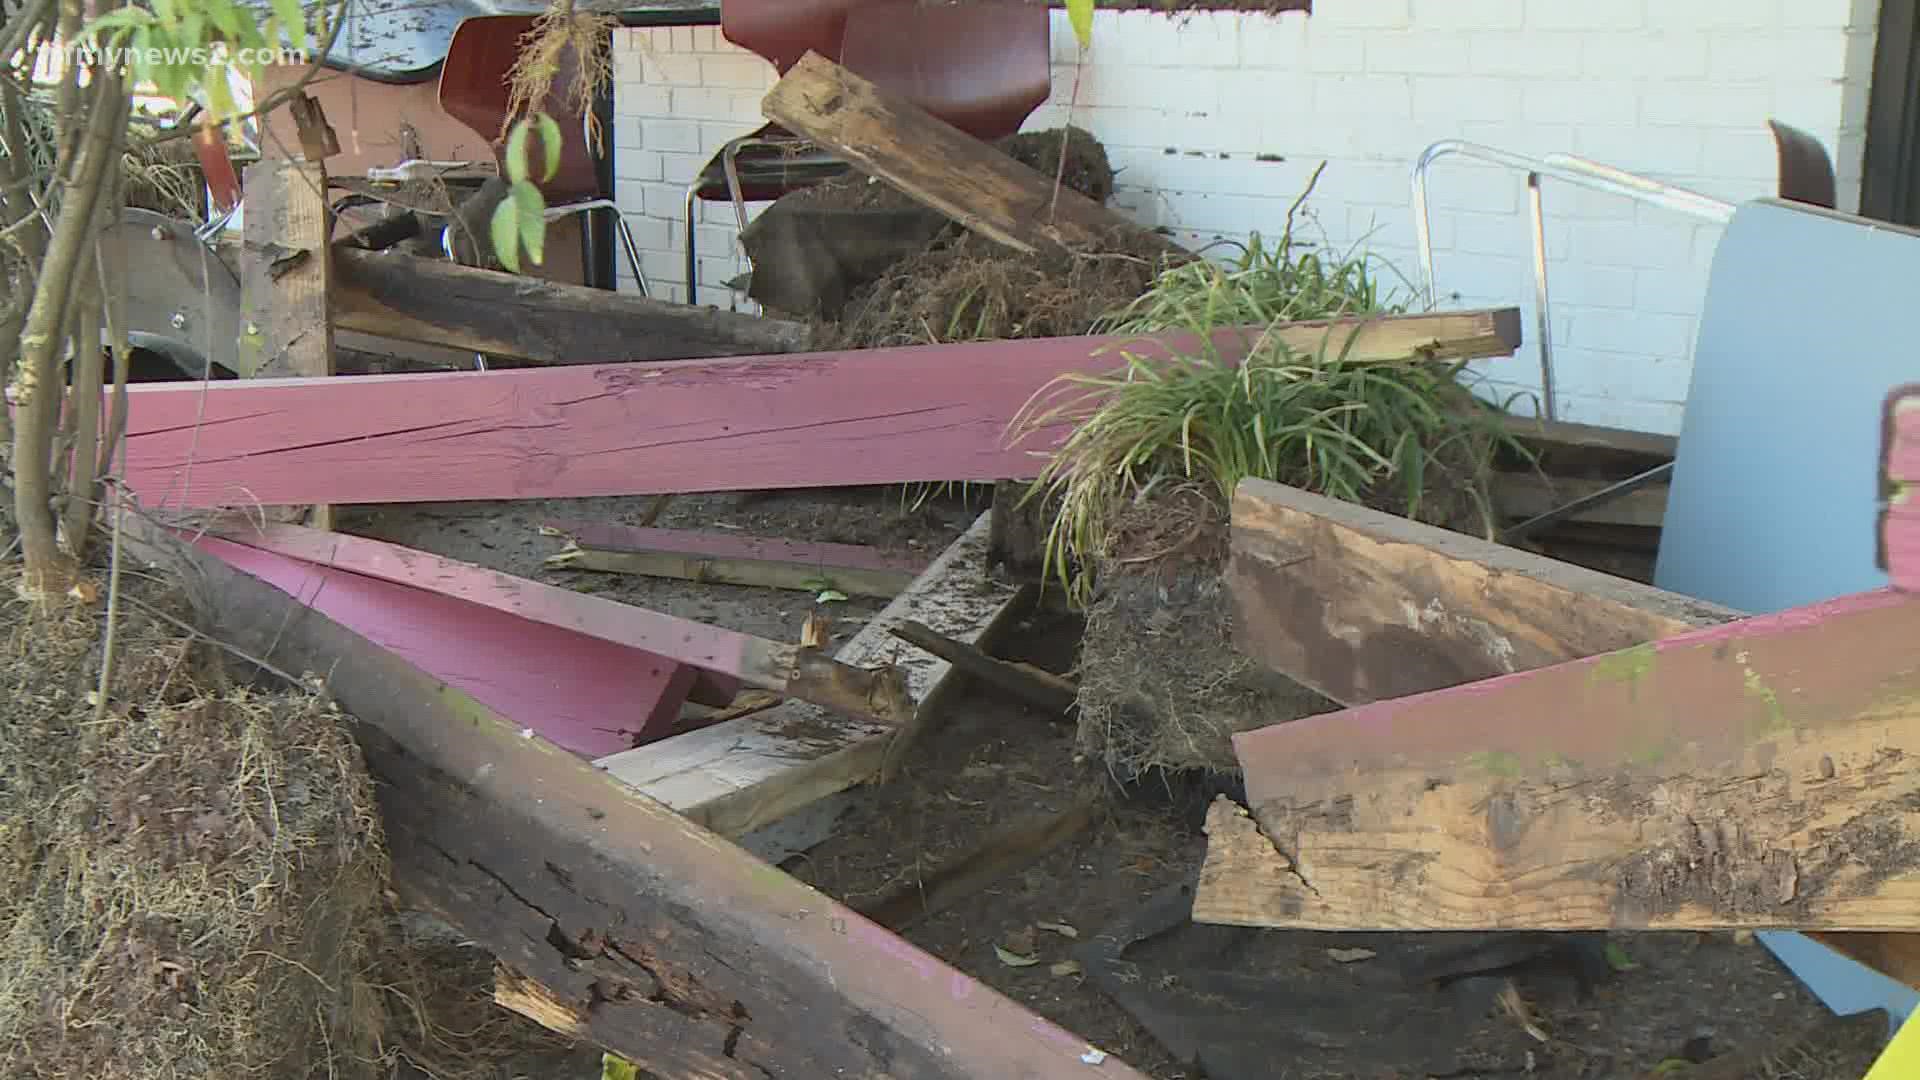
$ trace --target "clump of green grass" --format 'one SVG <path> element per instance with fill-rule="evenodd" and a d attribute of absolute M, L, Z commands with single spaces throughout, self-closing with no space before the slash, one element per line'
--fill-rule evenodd
<path fill-rule="evenodd" d="M 1077 603 L 1088 599 L 1093 558 L 1104 550 L 1108 526 L 1128 504 L 1175 485 L 1197 485 L 1225 506 L 1241 479 L 1263 478 L 1420 517 L 1435 481 L 1470 501 L 1490 534 L 1492 519 L 1485 500 L 1484 473 L 1496 445 L 1515 445 L 1493 422 L 1494 410 L 1476 399 L 1455 379 L 1464 364 L 1413 359 L 1388 363 L 1353 359 L 1351 335 L 1342 350 L 1305 353 L 1274 333 L 1280 324 L 1305 320 L 1386 314 L 1405 310 L 1382 296 L 1368 256 L 1351 252 L 1335 257 L 1298 243 L 1291 229 L 1296 202 L 1279 243 L 1268 249 L 1256 238 L 1236 265 L 1189 264 L 1163 273 L 1153 291 L 1115 315 L 1113 323 L 1129 332 L 1185 331 L 1201 344 L 1186 353 L 1149 359 L 1122 349 L 1123 367 L 1108 375 L 1062 375 L 1023 409 L 1014 426 L 1022 431 L 1071 424 L 1072 432 L 1042 470 L 1026 498 L 1044 498 L 1052 516 L 1045 553 L 1049 569 Z M 1221 354 L 1221 331 L 1247 327 L 1252 337 L 1238 365 Z"/>

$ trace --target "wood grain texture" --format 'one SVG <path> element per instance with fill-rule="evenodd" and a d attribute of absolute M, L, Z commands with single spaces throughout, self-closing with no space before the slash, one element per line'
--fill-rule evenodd
<path fill-rule="evenodd" d="M 854 913 L 541 739 L 523 738 L 518 725 L 256 578 L 178 544 L 148 557 L 164 558 L 195 595 L 207 632 L 289 671 L 322 673 L 330 691 L 353 716 L 380 801 L 397 889 L 406 903 L 439 914 L 564 1008 L 585 1038 L 659 1075 L 682 1077 L 857 1076 L 920 1080 L 1085 1077 L 1138 1080 L 1140 1074 Z"/>
<path fill-rule="evenodd" d="M 909 720 L 890 695 L 883 692 L 894 680 L 890 672 L 848 668 L 796 646 L 522 578 L 379 540 L 288 525 L 259 526 L 229 526 L 219 532 L 223 538 L 300 560 L 442 595 L 473 605 L 582 634 L 680 664 L 735 677 L 747 685 L 773 690 L 838 710 L 852 709 L 873 722 L 896 726 Z"/>
<path fill-rule="evenodd" d="M 597 364 L 799 352 L 808 347 L 812 331 L 807 325 L 463 266 L 451 262 L 341 247 L 334 248 L 333 319 L 338 328 L 387 338 L 443 346 L 546 364 Z"/>
<path fill-rule="evenodd" d="M 1882 516 L 1879 566 L 1888 571 L 1894 587 L 1909 591 L 1920 591 L 1920 383 L 1896 389 L 1888 397 L 1884 439 L 1884 472 L 1889 501 Z"/>
<path fill-rule="evenodd" d="M 241 307 L 236 355 L 243 374 L 252 377 L 325 377 L 335 374 L 332 329 L 328 302 L 331 274 L 329 247 L 331 224 L 325 197 L 327 177 L 322 158 L 310 155 L 304 162 L 269 157 L 245 169 L 242 240 L 238 260 L 241 284 Z M 313 500 L 311 506 L 273 508 L 266 516 L 330 529 L 334 518 L 326 500 Z M 315 105 L 303 115 L 300 130 L 304 142 L 324 142 L 325 122 Z"/>
<path fill-rule="evenodd" d="M 715 832 L 736 837 L 773 823 L 818 800 L 867 781 L 879 771 L 895 732 L 885 725 L 835 716 L 809 703 L 788 701 L 778 707 L 676 736 L 598 761 L 610 774 Z M 903 670 L 920 719 L 937 714 L 951 684 L 949 663 L 899 642 L 890 631 L 904 620 L 915 619 L 956 640 L 984 647 L 997 635 L 1020 590 L 988 579 L 983 568 L 990 516 L 985 514 L 840 650 L 835 659 L 854 666 L 894 662 Z"/>
<path fill-rule="evenodd" d="M 1009 429 L 1025 404 L 1058 392 L 1077 399 L 1078 389 L 1050 384 L 1064 372 L 1106 374 L 1124 366 L 1121 349 L 1148 360 L 1196 345 L 1191 335 L 1159 338 L 1091 337 L 973 343 L 771 357 L 472 372 L 372 375 L 328 379 L 146 384 L 130 389 L 126 481 L 148 508 L 496 500 L 743 490 L 955 480 L 1031 479 L 1066 431 L 1060 424 L 1029 433 Z M 1291 324 L 1275 332 L 1308 348 L 1355 339 L 1354 354 L 1386 360 L 1421 352 L 1511 354 L 1503 327 L 1519 318 L 1511 308 L 1430 316 Z M 1250 332 L 1221 331 L 1225 356 Z"/>
<path fill-rule="evenodd" d="M 1586 657 L 1736 618 L 1740 614 L 1602 573 L 1283 485 L 1250 478 L 1235 490 L 1227 580 L 1233 603 L 1236 646 L 1249 656 L 1342 704 L 1362 704 Z"/>
<path fill-rule="evenodd" d="M 196 543 L 222 561 L 285 592 L 307 608 L 350 629 L 451 686 L 457 687 L 505 718 L 571 752 L 591 757 L 617 752 L 673 731 L 692 678 L 692 670 L 648 653 L 433 593 L 328 567 L 207 535 Z"/>
<path fill-rule="evenodd" d="M 695 581 L 807 590 L 833 588 L 850 595 L 890 598 L 906 588 L 929 562 L 918 556 L 883 551 L 868 545 L 817 543 L 723 533 L 586 523 L 548 525 L 542 530 L 567 538 L 568 547 L 545 560 L 549 567 L 647 575 Z"/>
<path fill-rule="evenodd" d="M 811 51 L 784 74 L 762 101 L 763 114 L 962 224 L 1015 250 L 1032 253 L 1042 247 L 1111 250 L 1113 233 L 1144 235 L 1169 254 L 1186 253 L 1169 239 L 1151 234 L 1129 219 L 1063 186 L 1057 193 L 1051 179 L 825 58 Z"/>
<path fill-rule="evenodd" d="M 1235 736 L 1252 814 L 1267 842 L 1264 872 L 1210 857 L 1194 913 L 1207 921 L 1327 929 L 1542 929 L 1787 927 L 1806 930 L 1912 931 L 1920 925 L 1920 735 L 1920 598 L 1882 589 L 1814 606 L 1705 628 L 1590 658 L 1320 715 Z"/>
<path fill-rule="evenodd" d="M 332 375 L 332 343 L 328 304 L 330 271 L 324 168 L 320 163 L 267 158 L 247 167 L 244 174 L 245 212 L 239 261 L 242 292 L 241 358 L 246 374 L 262 377 L 311 377 Z"/>

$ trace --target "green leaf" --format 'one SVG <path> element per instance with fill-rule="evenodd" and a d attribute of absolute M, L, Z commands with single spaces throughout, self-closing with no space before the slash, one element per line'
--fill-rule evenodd
<path fill-rule="evenodd" d="M 613 1054 L 603 1052 L 601 1080 L 637 1080 L 638 1074 L 637 1066 Z"/>
<path fill-rule="evenodd" d="M 307 48 L 306 20 L 298 0 L 271 0 L 274 13 L 285 29 L 290 41 L 291 47 L 297 50 Z"/>
<path fill-rule="evenodd" d="M 1605 947 L 1606 959 L 1614 970 L 1623 972 L 1636 969 L 1639 965 L 1630 959 L 1622 947 L 1615 943 L 1609 942 Z"/>
<path fill-rule="evenodd" d="M 495 208 L 490 224 L 490 239 L 496 256 L 504 268 L 510 272 L 518 272 L 519 265 L 518 256 L 519 231 L 515 199 L 505 199 Z"/>
<path fill-rule="evenodd" d="M 514 124 L 510 132 L 505 150 L 505 161 L 508 180 L 517 185 L 527 180 L 527 143 L 531 127 L 530 121 L 523 119 Z"/>
<path fill-rule="evenodd" d="M 1091 47 L 1091 35 L 1094 10 L 1094 0 L 1065 0 L 1071 26 L 1079 47 L 1083 52 Z"/>
<path fill-rule="evenodd" d="M 1007 949 L 996 943 L 993 947 L 996 956 L 1002 964 L 1012 967 L 1029 967 L 1039 964 L 1041 959 L 1037 956 L 1023 956 Z"/>
<path fill-rule="evenodd" d="M 533 184 L 523 181 L 514 185 L 513 200 L 518 208 L 519 229 L 521 239 L 533 263 L 539 266 L 543 261 L 545 224 L 545 204 L 543 196 Z"/>
<path fill-rule="evenodd" d="M 230 0 L 204 0 L 205 13 L 215 27 L 228 37 L 246 43 L 247 33 L 252 26 L 242 15 L 237 6 Z"/>
<path fill-rule="evenodd" d="M 824 603 L 846 601 L 849 597 L 844 593 L 834 589 L 824 589 L 819 592 L 816 598 L 816 603 Z"/>
<path fill-rule="evenodd" d="M 545 167 L 542 178 L 543 183 L 552 180 L 557 173 L 561 163 L 562 137 L 560 128 L 556 121 L 548 114 L 542 112 L 537 115 L 542 146 L 545 153 Z"/>
<path fill-rule="evenodd" d="M 153 9 L 161 24 L 170 27 L 177 25 L 180 19 L 180 14 L 172 0 L 152 0 Z"/>
<path fill-rule="evenodd" d="M 214 78 L 208 84 L 209 109 L 213 120 L 220 121 L 227 119 L 237 111 L 228 81 L 223 78 Z"/>

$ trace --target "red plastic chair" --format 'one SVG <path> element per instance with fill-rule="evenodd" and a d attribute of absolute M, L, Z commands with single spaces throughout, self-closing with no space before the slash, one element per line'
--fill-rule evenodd
<path fill-rule="evenodd" d="M 990 0 L 962 5 L 929 6 L 910 0 L 728 0 L 722 8 L 722 33 L 727 39 L 769 60 L 781 75 L 809 51 L 817 52 L 984 141 L 1014 134 L 1051 91 L 1050 20 L 1046 3 L 1026 0 Z M 692 303 L 697 289 L 695 210 L 699 201 L 732 201 L 739 230 L 747 228 L 745 202 L 768 201 L 846 173 L 851 166 L 771 123 L 723 145 L 687 188 L 685 230 L 687 298 Z"/>
<path fill-rule="evenodd" d="M 503 15 L 464 18 L 452 36 L 438 82 L 437 97 L 442 109 L 485 140 L 505 175 L 503 123 L 508 114 L 510 96 L 507 75 L 520 54 L 523 37 L 533 29 L 535 16 Z M 635 240 L 616 203 L 600 188 L 599 167 L 601 156 L 587 137 L 588 115 L 573 107 L 565 88 L 571 86 L 578 69 L 578 57 L 570 49 L 561 55 L 549 96 L 536 106 L 554 119 L 562 132 L 560 164 L 555 176 L 539 185 L 548 207 L 548 219 L 597 210 L 610 211 L 632 273 L 643 296 L 648 292 Z M 539 161 L 542 151 L 537 134 L 529 142 L 530 157 Z"/>

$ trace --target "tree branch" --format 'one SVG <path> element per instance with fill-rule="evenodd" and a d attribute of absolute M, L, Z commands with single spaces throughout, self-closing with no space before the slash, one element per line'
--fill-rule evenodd
<path fill-rule="evenodd" d="M 84 133 L 62 191 L 61 205 L 21 339 L 19 420 L 16 426 L 14 454 L 16 513 L 27 572 L 26 591 L 36 597 L 63 591 L 70 566 L 60 553 L 51 505 L 53 469 L 51 455 L 62 395 L 61 358 L 77 270 L 95 235 L 96 210 L 109 166 L 117 164 L 130 98 L 121 72 L 96 69 L 93 98 L 86 122 L 73 125 Z"/>

